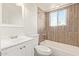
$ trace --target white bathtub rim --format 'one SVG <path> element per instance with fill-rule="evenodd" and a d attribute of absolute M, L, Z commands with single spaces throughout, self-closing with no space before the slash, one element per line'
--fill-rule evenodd
<path fill-rule="evenodd" d="M 54 48 L 55 49 L 71 54 L 71 55 L 78 56 L 79 55 L 79 47 L 73 46 L 72 45 L 64 44 L 63 43 L 54 42 L 55 41 L 45 40 L 45 41 L 43 41 L 40 44 L 46 46 L 52 49 Z M 50 43 L 55 43 L 58 44 L 60 47 L 62 44 L 65 45 L 64 47 L 65 47 L 65 48 L 62 48 L 62 47 L 57 48 L 56 45 L 54 46 L 53 44 Z M 71 47 L 72 49 L 69 48 L 66 48 L 68 46 L 68 47 Z M 65 46 L 66 46 L 66 47 Z"/>

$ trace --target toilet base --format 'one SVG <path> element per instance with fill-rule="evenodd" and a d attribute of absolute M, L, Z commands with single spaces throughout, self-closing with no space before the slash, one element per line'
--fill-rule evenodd
<path fill-rule="evenodd" d="M 52 56 L 50 55 L 44 55 L 40 54 L 35 51 L 34 54 L 34 56 Z"/>

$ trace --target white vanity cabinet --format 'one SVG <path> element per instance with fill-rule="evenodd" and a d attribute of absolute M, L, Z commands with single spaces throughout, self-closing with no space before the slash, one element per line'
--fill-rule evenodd
<path fill-rule="evenodd" d="M 7 48 L 6 48 L 1 51 L 1 55 L 4 56 L 33 56 L 34 54 L 34 45 L 33 40 L 29 40 L 31 41 L 27 41 L 14 46 Z"/>

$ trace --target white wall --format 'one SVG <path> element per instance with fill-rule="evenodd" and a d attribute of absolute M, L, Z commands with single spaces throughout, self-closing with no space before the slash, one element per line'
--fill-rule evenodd
<path fill-rule="evenodd" d="M 2 24 L 2 4 L 0 2 L 0 24 Z"/>
<path fill-rule="evenodd" d="M 0 2 L 0 24 L 2 24 L 2 4 Z M 0 52 L 1 50 L 1 39 L 0 41 Z M 1 38 L 1 34 L 0 36 Z M 1 56 L 1 52 L 0 54 Z M 1 32 L 0 31 L 0 33 L 1 33 Z"/>
<path fill-rule="evenodd" d="M 24 18 L 25 22 L 24 20 L 24 31 L 26 35 L 32 35 L 33 33 L 33 35 L 37 34 L 37 6 L 34 4 L 25 4 L 25 10 L 24 8 L 25 11 L 24 16 L 25 14 Z"/>
<path fill-rule="evenodd" d="M 24 19 L 24 28 L 22 27 L 13 27 L 7 26 L 9 27 L 3 26 L 5 27 L 0 26 L 0 35 L 1 37 L 0 36 L 1 40 L 2 38 L 6 39 L 4 38 L 9 37 L 17 35 L 21 33 L 23 33 L 27 35 L 30 35 L 35 34 L 33 35 L 37 34 L 37 8 L 35 4 L 25 4 L 25 9 L 24 16 L 25 14 Z"/>

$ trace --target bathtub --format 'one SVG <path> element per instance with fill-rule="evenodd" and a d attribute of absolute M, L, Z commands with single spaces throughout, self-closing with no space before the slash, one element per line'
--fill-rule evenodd
<path fill-rule="evenodd" d="M 39 44 L 42 45 L 43 45 L 48 47 L 52 49 L 52 56 L 79 56 L 79 47 L 74 46 L 66 44 L 56 42 L 48 40 L 44 40 L 46 41 L 43 41 Z"/>

